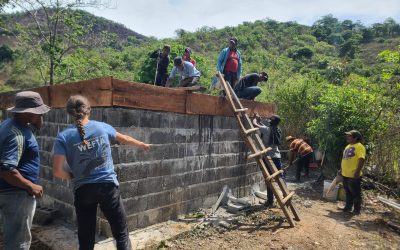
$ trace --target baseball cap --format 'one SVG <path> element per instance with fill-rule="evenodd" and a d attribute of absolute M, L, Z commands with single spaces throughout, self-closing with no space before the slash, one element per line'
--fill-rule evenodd
<path fill-rule="evenodd" d="M 189 53 L 190 55 L 192 53 L 192 49 L 190 47 L 186 47 L 184 51 L 185 52 Z"/>
<path fill-rule="evenodd" d="M 179 56 L 175 58 L 174 61 L 174 65 L 176 66 L 181 65 L 183 61 L 182 59 L 183 58 Z"/>
<path fill-rule="evenodd" d="M 286 139 L 286 141 L 290 141 L 296 138 L 292 136 L 288 136 L 284 139 Z"/>
<path fill-rule="evenodd" d="M 362 139 L 362 137 L 361 133 L 357 130 L 351 130 L 347 132 L 344 133 L 347 135 L 351 135 L 352 137 L 357 139 L 360 140 Z"/>

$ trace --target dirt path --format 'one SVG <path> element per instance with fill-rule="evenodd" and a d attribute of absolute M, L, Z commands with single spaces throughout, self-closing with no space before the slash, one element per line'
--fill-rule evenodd
<path fill-rule="evenodd" d="M 301 220 L 295 228 L 288 228 L 288 223 L 286 223 L 279 208 L 266 209 L 260 206 L 246 215 L 237 217 L 228 229 L 220 227 L 206 226 L 198 228 L 183 236 L 171 242 L 167 242 L 166 246 L 172 249 L 400 249 L 400 236 L 387 227 L 385 220 L 394 216 L 387 208 L 374 200 L 372 192 L 365 192 L 364 209 L 361 215 L 354 216 L 344 213 L 338 209 L 338 203 L 326 202 L 320 199 L 321 187 L 314 184 L 307 187 L 288 185 L 292 189 L 296 189 L 298 195 L 295 200 L 296 205 L 301 215 Z"/>

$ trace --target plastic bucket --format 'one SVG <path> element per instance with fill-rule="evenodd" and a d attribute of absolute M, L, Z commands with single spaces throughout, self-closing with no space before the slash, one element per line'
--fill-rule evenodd
<path fill-rule="evenodd" d="M 324 198 L 330 201 L 335 201 L 337 200 L 338 190 L 339 189 L 338 185 L 335 185 L 329 192 L 330 186 L 331 188 L 332 181 L 328 180 L 326 180 L 324 181 L 323 198 Z"/>

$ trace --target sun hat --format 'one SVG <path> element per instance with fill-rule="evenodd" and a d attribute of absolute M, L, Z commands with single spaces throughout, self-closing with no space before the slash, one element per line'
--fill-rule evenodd
<path fill-rule="evenodd" d="M 25 113 L 42 114 L 47 113 L 50 109 L 51 108 L 46 105 L 45 105 L 39 93 L 31 91 L 24 91 L 17 93 L 15 96 L 15 106 L 7 109 L 7 111 L 14 113 Z"/>

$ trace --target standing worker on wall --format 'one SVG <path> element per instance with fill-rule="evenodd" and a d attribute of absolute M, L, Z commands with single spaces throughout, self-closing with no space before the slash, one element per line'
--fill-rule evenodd
<path fill-rule="evenodd" d="M 3 221 L 5 250 L 29 249 L 31 244 L 31 232 L 32 222 L 36 206 L 36 198 L 41 198 L 43 194 L 42 186 L 38 185 L 40 167 L 39 146 L 33 133 L 42 127 L 43 121 L 43 115 L 51 109 L 44 104 L 42 98 L 38 93 L 30 91 L 24 91 L 16 94 L 15 101 L 15 106 L 7 110 L 13 113 L 14 117 L 6 120 L 0 124 L 0 212 Z"/>
<path fill-rule="evenodd" d="M 151 55 L 151 58 L 156 58 L 157 62 L 156 70 L 155 85 L 164 87 L 168 78 L 168 67 L 170 60 L 170 55 L 169 57 L 170 49 L 171 49 L 170 45 L 164 45 L 162 52 L 161 54 L 159 50 L 155 52 Z"/>
<path fill-rule="evenodd" d="M 341 174 L 343 177 L 343 183 L 346 195 L 346 204 L 343 210 L 345 212 L 350 212 L 354 206 L 353 214 L 360 214 L 362 201 L 361 186 L 361 179 L 363 174 L 362 170 L 364 165 L 366 153 L 365 147 L 361 144 L 362 136 L 360 132 L 356 130 L 352 130 L 346 133 L 346 140 L 348 144 L 344 150 L 341 165 Z"/>
<path fill-rule="evenodd" d="M 241 54 L 237 47 L 237 38 L 233 37 L 229 39 L 229 47 L 225 48 L 220 52 L 219 57 L 217 61 L 217 71 L 223 73 L 225 81 L 229 82 L 232 88 L 233 88 L 240 78 L 242 69 L 242 65 Z"/>

